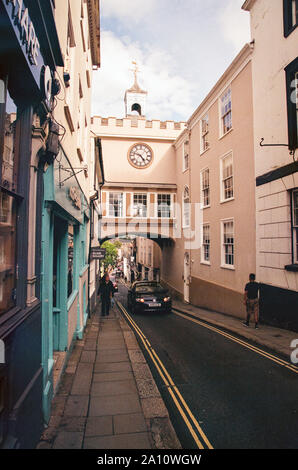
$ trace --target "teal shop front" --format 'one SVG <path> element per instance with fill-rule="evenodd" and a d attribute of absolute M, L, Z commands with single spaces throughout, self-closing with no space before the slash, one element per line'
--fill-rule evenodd
<path fill-rule="evenodd" d="M 53 164 L 45 169 L 43 177 L 42 244 L 42 278 L 41 282 L 42 302 L 42 342 L 43 376 L 44 391 L 43 396 L 43 406 L 45 423 L 49 420 L 52 400 L 55 386 L 53 372 L 56 358 L 65 363 L 76 339 L 82 339 L 84 330 L 87 320 L 87 300 L 86 295 L 88 291 L 87 232 L 90 211 L 86 198 L 80 186 L 75 173 L 62 147 L 59 154 Z"/>

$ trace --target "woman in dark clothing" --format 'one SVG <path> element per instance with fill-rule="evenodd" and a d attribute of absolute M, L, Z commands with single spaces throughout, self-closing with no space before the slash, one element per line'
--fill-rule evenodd
<path fill-rule="evenodd" d="M 98 295 L 100 295 L 101 299 L 102 308 L 101 313 L 102 316 L 108 316 L 109 314 L 111 304 L 111 300 L 114 295 L 114 290 L 113 283 L 110 281 L 109 274 L 105 274 L 105 275 L 101 281 L 98 290 Z"/>

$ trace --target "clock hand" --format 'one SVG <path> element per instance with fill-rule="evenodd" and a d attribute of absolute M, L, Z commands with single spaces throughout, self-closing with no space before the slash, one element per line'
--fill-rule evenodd
<path fill-rule="evenodd" d="M 137 153 L 135 154 L 142 158 L 142 159 L 145 163 L 145 158 L 141 155 Z"/>

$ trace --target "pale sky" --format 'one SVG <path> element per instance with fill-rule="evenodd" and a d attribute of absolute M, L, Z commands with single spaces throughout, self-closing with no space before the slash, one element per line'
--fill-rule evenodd
<path fill-rule="evenodd" d="M 207 94 L 244 45 L 250 41 L 249 14 L 240 9 L 245 0 L 101 0 L 101 69 L 94 73 L 93 114 L 105 117 L 111 116 L 121 118 L 125 115 L 124 100 L 125 90 L 133 85 L 132 60 L 136 60 L 140 69 L 139 82 L 142 88 L 148 91 L 146 118 L 150 119 L 173 120 L 187 120 Z"/>

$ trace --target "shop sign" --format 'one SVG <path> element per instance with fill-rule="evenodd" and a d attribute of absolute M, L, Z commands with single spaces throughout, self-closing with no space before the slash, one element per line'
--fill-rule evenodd
<path fill-rule="evenodd" d="M 82 207 L 81 200 L 81 194 L 80 190 L 76 187 L 75 186 L 71 186 L 69 189 L 69 196 L 72 201 L 74 206 L 78 209 L 81 210 L 81 205 Z"/>
<path fill-rule="evenodd" d="M 101 248 L 97 247 L 92 247 L 91 250 L 91 255 L 92 259 L 101 260 L 103 260 L 105 258 L 106 254 L 106 249 Z"/>
<path fill-rule="evenodd" d="M 38 58 L 40 54 L 40 46 L 35 30 L 33 23 L 29 16 L 28 9 L 23 4 L 23 0 L 5 0 L 7 5 L 11 5 L 12 7 L 10 15 L 13 22 L 16 26 L 19 31 L 19 40 L 21 44 L 25 46 L 26 53 L 30 64 L 34 66 L 38 66 Z"/>
<path fill-rule="evenodd" d="M 80 223 L 84 223 L 84 215 L 88 208 L 88 203 L 79 185 L 74 170 L 61 147 L 58 157 L 54 160 L 54 200 L 67 212 Z"/>

